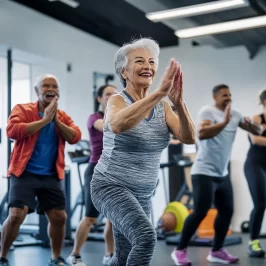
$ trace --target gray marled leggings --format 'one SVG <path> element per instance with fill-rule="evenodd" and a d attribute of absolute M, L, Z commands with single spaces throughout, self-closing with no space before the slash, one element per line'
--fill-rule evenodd
<path fill-rule="evenodd" d="M 92 200 L 95 206 L 106 218 L 110 220 L 113 226 L 113 230 L 115 242 L 116 252 L 108 266 L 150 266 L 153 255 L 156 241 L 156 233 L 149 219 L 151 206 L 151 198 L 137 198 L 129 189 L 114 183 L 92 180 L 91 187 Z"/>

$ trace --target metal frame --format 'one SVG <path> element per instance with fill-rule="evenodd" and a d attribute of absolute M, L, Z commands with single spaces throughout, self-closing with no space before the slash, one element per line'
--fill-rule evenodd
<path fill-rule="evenodd" d="M 13 50 L 9 49 L 7 51 L 7 114 L 8 118 L 11 112 L 11 104 L 12 86 L 12 51 Z M 0 207 L 0 216 L 1 216 L 5 205 L 8 201 L 8 193 L 10 184 L 8 179 L 8 184 L 7 191 L 1 202 Z M 8 137 L 7 139 L 7 158 L 8 158 L 7 163 L 7 167 L 8 169 L 10 159 L 11 149 L 11 141 Z"/>

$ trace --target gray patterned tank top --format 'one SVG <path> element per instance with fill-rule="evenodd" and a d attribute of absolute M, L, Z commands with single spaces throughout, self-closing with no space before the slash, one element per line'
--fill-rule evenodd
<path fill-rule="evenodd" d="M 103 149 L 101 157 L 94 170 L 93 181 L 105 181 L 117 183 L 117 184 L 127 188 L 139 196 L 148 197 L 152 195 L 157 185 L 160 161 L 162 152 L 169 144 L 170 138 L 170 134 L 165 119 L 164 103 L 161 100 L 153 109 L 148 119 L 144 119 L 136 126 L 120 134 L 116 134 L 107 129 L 106 124 L 105 126 L 103 140 Z M 124 91 L 119 94 L 123 97 L 127 105 L 131 105 L 134 101 L 129 94 Z"/>

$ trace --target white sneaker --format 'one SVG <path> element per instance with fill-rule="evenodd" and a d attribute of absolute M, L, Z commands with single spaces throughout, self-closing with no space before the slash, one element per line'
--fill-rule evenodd
<path fill-rule="evenodd" d="M 108 256 L 104 256 L 102 262 L 102 263 L 104 266 L 108 266 L 110 259 L 111 261 L 112 255 Z"/>
<path fill-rule="evenodd" d="M 71 255 L 66 259 L 67 263 L 69 263 L 70 266 L 86 266 L 82 261 L 82 259 L 80 255 Z"/>

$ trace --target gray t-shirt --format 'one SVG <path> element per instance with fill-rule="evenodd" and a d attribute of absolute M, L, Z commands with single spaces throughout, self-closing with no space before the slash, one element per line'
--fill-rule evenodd
<path fill-rule="evenodd" d="M 197 143 L 198 149 L 194 164 L 193 165 L 191 170 L 191 174 L 199 174 L 218 177 L 225 177 L 228 173 L 228 165 L 231 155 L 232 147 L 235 137 L 237 129 L 240 123 L 244 121 L 243 116 L 239 112 L 235 110 L 231 110 L 231 120 L 227 125 L 219 134 L 214 137 L 209 139 L 201 140 L 197 139 Z M 210 120 L 214 124 L 219 123 L 224 121 L 224 111 L 219 109 L 214 106 L 205 106 L 199 111 L 197 122 L 200 123 L 204 120 Z"/>

